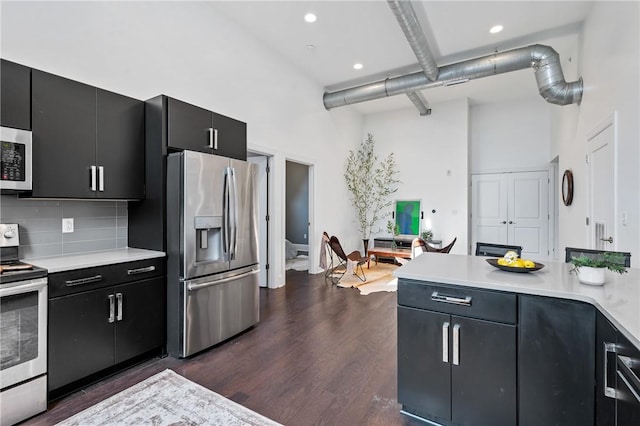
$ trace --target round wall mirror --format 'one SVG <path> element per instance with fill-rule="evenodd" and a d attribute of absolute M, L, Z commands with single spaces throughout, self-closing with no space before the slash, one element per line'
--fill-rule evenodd
<path fill-rule="evenodd" d="M 573 197 L 573 173 L 569 170 L 565 170 L 562 181 L 562 196 L 564 205 L 567 206 L 571 205 Z"/>

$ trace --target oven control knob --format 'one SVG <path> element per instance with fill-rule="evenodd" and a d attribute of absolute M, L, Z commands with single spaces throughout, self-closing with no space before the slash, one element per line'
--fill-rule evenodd
<path fill-rule="evenodd" d="M 16 236 L 15 231 L 11 229 L 12 230 L 9 230 L 4 233 L 4 237 L 7 239 L 10 239 L 15 237 Z"/>

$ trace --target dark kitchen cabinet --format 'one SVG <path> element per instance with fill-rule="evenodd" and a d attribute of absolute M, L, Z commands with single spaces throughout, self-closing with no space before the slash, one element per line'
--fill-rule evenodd
<path fill-rule="evenodd" d="M 198 151 L 237 159 L 246 160 L 246 124 L 242 122 L 172 98 L 168 98 L 167 109 L 168 147 L 173 149 Z"/>
<path fill-rule="evenodd" d="M 164 258 L 148 260 L 49 274 L 49 318 L 48 379 L 50 396 L 58 396 L 69 392 L 86 383 L 85 379 L 98 377 L 100 372 L 111 371 L 113 367 L 144 354 L 164 347 L 164 325 L 165 311 Z"/>
<path fill-rule="evenodd" d="M 0 62 L 0 126 L 15 128 L 26 130 L 31 130 L 31 68 L 2 59 Z"/>
<path fill-rule="evenodd" d="M 32 197 L 63 198 L 140 199 L 144 197 L 144 103 L 140 101 L 41 71 L 33 70 L 32 75 L 33 178 Z"/>
<path fill-rule="evenodd" d="M 524 295 L 520 295 L 518 328 L 519 426 L 550 424 L 582 426 L 594 424 L 595 400 L 595 345 L 596 327 L 595 310 L 592 305 L 568 300 Z"/>
<path fill-rule="evenodd" d="M 596 351 L 596 426 L 634 426 L 640 424 L 640 351 L 599 312 L 597 316 Z"/>
<path fill-rule="evenodd" d="M 514 296 L 495 292 L 461 289 L 402 280 L 398 286 L 398 400 L 403 406 L 404 411 L 443 425 L 512 425 L 517 423 L 516 396 L 516 334 L 515 317 L 516 300 Z M 506 310 L 498 314 L 490 312 L 494 306 L 507 306 Z"/>

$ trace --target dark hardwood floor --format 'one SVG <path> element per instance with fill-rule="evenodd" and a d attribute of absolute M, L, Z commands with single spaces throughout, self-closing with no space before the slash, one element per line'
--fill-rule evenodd
<path fill-rule="evenodd" d="M 259 324 L 237 337 L 188 359 L 155 358 L 101 381 L 51 404 L 47 412 L 26 421 L 23 425 L 52 425 L 162 370 L 169 368 L 189 379 L 276 421 L 288 425 L 415 425 L 422 424 L 401 414 L 397 401 L 396 346 L 396 293 L 375 293 L 361 297 L 356 289 L 340 289 L 324 281 L 324 274 L 310 275 L 305 272 L 287 271 L 287 286 L 279 289 L 260 289 L 261 319 Z"/>

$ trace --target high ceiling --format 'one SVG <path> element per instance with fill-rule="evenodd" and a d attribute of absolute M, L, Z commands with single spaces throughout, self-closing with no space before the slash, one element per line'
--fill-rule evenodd
<path fill-rule="evenodd" d="M 393 13 L 385 0 L 353 1 L 214 1 L 211 5 L 251 33 L 283 60 L 292 64 L 329 91 L 337 90 L 419 70 L 416 59 Z M 412 3 L 436 62 L 440 66 L 513 48 L 537 43 L 549 45 L 559 52 L 563 66 L 578 53 L 578 36 L 583 21 L 590 11 L 592 2 L 582 1 L 451 1 L 416 1 Z M 424 90 L 423 94 L 431 104 L 467 96 L 472 103 L 490 103 L 508 99 L 539 96 L 532 69 L 528 69 L 471 81 L 461 85 Z M 365 114 L 413 106 L 405 95 L 347 106 Z M 315 23 L 307 23 L 303 18 L 307 12 L 312 12 L 318 17 Z M 504 25 L 504 30 L 497 34 L 489 34 L 489 28 L 497 24 Z M 362 70 L 354 70 L 353 65 L 358 62 L 363 64 Z M 567 80 L 575 79 L 579 75 L 571 75 L 565 70 Z"/>

